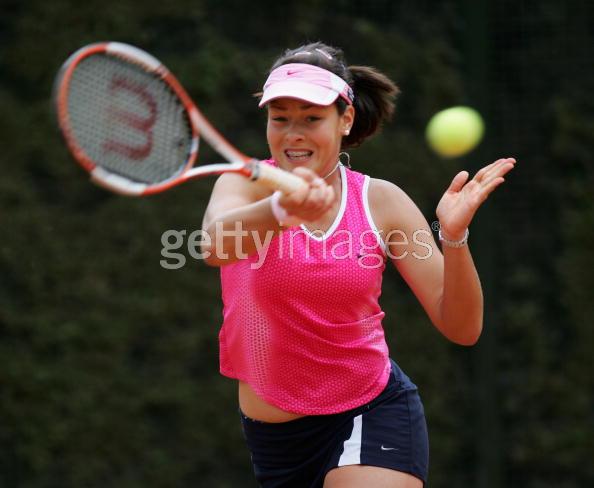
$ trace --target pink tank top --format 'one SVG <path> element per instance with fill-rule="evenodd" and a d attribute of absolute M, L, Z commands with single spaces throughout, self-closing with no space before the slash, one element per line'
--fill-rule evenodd
<path fill-rule="evenodd" d="M 307 415 L 331 414 L 357 407 L 375 398 L 385 387 L 390 371 L 388 352 L 382 325 L 383 313 L 378 303 L 385 264 L 385 250 L 369 211 L 367 195 L 369 177 L 340 166 L 342 182 L 342 192 L 340 209 L 334 222 L 325 234 L 308 231 L 304 226 L 291 228 L 274 237 L 266 248 L 248 258 L 221 267 L 224 322 L 219 334 L 220 350 L 220 370 L 222 374 L 248 383 L 263 400 L 285 411 Z"/>

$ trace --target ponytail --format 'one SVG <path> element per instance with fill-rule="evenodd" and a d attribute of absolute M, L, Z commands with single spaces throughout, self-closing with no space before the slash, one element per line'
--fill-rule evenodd
<path fill-rule="evenodd" d="M 372 67 L 364 66 L 350 66 L 348 69 L 352 78 L 352 86 L 355 96 L 353 104 L 355 109 L 355 119 L 349 135 L 343 138 L 343 147 L 355 147 L 360 145 L 364 140 L 378 132 L 384 122 L 389 121 L 393 115 L 395 108 L 395 99 L 399 91 L 398 87 L 385 75 Z"/>

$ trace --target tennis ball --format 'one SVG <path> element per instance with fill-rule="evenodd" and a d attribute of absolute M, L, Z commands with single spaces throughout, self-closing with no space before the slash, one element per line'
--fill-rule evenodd
<path fill-rule="evenodd" d="M 461 106 L 456 106 L 439 112 L 434 115 L 429 122 L 426 129 L 426 138 L 430 146 L 435 152 L 444 157 L 453 157 L 460 156 L 467 153 L 477 146 L 481 140 L 484 132 L 484 123 L 479 113 L 475 110 L 469 107 Z"/>

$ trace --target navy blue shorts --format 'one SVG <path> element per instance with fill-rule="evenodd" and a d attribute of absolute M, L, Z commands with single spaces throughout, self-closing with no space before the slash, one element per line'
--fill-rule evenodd
<path fill-rule="evenodd" d="M 240 412 L 244 435 L 250 452 L 256 478 L 263 488 L 322 487 L 327 473 L 333 468 L 346 465 L 370 465 L 406 472 L 426 482 L 428 467 L 428 436 L 423 407 L 416 387 L 392 360 L 392 371 L 385 389 L 372 402 L 339 414 L 308 416 L 282 423 L 268 423 L 250 419 Z"/>

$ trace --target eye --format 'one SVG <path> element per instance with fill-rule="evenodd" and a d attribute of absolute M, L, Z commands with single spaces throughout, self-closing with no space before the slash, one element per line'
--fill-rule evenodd
<path fill-rule="evenodd" d="M 287 118 L 282 116 L 274 116 L 270 118 L 275 122 L 286 122 L 287 120 Z"/>
<path fill-rule="evenodd" d="M 315 116 L 311 115 L 313 116 L 308 116 L 306 120 L 309 122 L 316 122 L 323 119 L 319 116 Z"/>

